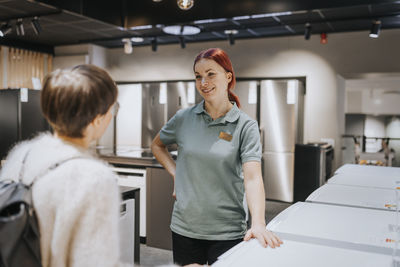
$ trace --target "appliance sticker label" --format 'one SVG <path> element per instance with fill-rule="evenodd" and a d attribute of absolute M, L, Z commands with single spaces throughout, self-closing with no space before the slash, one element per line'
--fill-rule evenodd
<path fill-rule="evenodd" d="M 20 91 L 20 101 L 23 102 L 28 102 L 28 89 L 26 88 L 21 88 Z"/>

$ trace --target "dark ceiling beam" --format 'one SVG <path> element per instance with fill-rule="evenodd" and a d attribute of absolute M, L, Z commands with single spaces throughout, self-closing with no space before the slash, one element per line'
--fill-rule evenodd
<path fill-rule="evenodd" d="M 311 20 L 307 21 L 311 24 L 327 23 L 342 22 L 344 21 L 349 22 L 356 20 L 373 20 L 379 18 L 381 19 L 387 17 L 396 17 L 400 14 L 394 13 L 389 15 L 373 16 L 367 16 L 350 18 L 330 19 L 323 19 L 316 21 Z M 135 37 L 139 36 L 145 38 L 149 38 L 154 37 L 154 35 L 148 36 L 141 34 L 138 32 L 135 34 L 130 34 L 122 35 L 119 37 L 104 38 L 85 40 L 80 40 L 79 43 L 90 43 L 103 42 L 117 40 L 122 40 L 122 38 L 128 38 Z M 253 29 L 262 28 L 275 27 L 279 25 L 275 25 L 271 26 L 270 23 L 258 23 L 249 27 L 249 25 L 244 26 L 242 25 L 236 29 L 244 29 L 252 34 L 256 38 L 262 38 L 266 36 L 258 34 Z M 202 32 L 208 32 L 215 36 L 215 39 L 210 39 L 210 41 L 217 40 L 226 39 L 226 35 L 218 32 L 226 29 L 226 26 L 222 26 L 219 28 L 214 28 L 211 30 L 207 30 L 207 26 L 203 24 L 203 28 Z M 291 34 L 297 34 L 292 27 L 297 26 L 303 26 L 307 22 L 301 22 L 297 23 L 286 23 L 288 24 L 281 23 L 280 25 L 285 27 Z M 241 37 L 235 36 L 236 39 L 242 39 Z M 143 44 L 135 44 L 140 46 Z M 244 40 L 249 38 L 245 37 Z M 163 36 L 167 36 L 165 33 Z M 201 42 L 196 40 L 195 42 Z M 147 44 L 142 45 L 148 45 Z"/>
<path fill-rule="evenodd" d="M 255 36 L 259 36 L 261 34 L 259 34 L 253 30 L 249 28 L 245 29 L 250 33 Z"/>
<path fill-rule="evenodd" d="M 226 36 L 215 31 L 211 31 L 211 33 L 215 36 L 220 38 L 224 38 L 225 40 Z"/>
<path fill-rule="evenodd" d="M 29 50 L 37 52 L 40 52 L 54 55 L 54 46 L 45 45 L 41 45 L 29 42 L 18 40 L 12 39 L 8 39 L 0 38 L 0 45 L 17 48 Z"/>
<path fill-rule="evenodd" d="M 387 14 L 388 15 L 382 14 L 378 14 L 367 16 L 350 17 L 344 18 L 330 19 L 324 18 L 326 19 L 312 20 L 310 19 L 306 21 L 303 20 L 295 23 L 283 23 L 283 21 L 280 25 L 283 26 L 291 26 L 289 27 L 303 25 L 307 22 L 311 24 L 325 23 L 346 22 L 350 22 L 360 20 L 369 20 L 371 21 L 377 19 L 390 18 L 394 18 L 400 16 L 400 12 L 393 12 L 395 13 Z M 273 25 L 271 26 L 271 22 L 267 22 L 265 23 L 256 23 L 252 25 L 246 25 L 246 28 L 254 29 L 261 28 L 269 27 L 275 27 L 279 25 Z M 225 25 L 218 28 L 215 27 L 211 30 L 214 31 L 212 32 L 226 29 Z M 209 32 L 211 31 L 207 31 L 207 27 L 204 27 L 203 33 L 204 32 Z M 236 28 L 239 29 L 241 28 Z"/>
<path fill-rule="evenodd" d="M 16 16 L 0 17 L 0 21 L 7 21 L 11 20 L 28 18 L 49 16 L 50 15 L 55 15 L 63 13 L 61 9 L 57 9 L 57 10 L 49 12 L 42 12 L 25 14 L 25 15 Z"/>
<path fill-rule="evenodd" d="M 321 10 L 315 10 L 323 20 L 327 20 L 326 19 L 324 15 Z M 333 31 L 335 30 L 331 23 L 328 21 L 326 21 L 326 23 L 331 30 Z"/>
<path fill-rule="evenodd" d="M 279 18 L 280 17 L 274 16 L 271 17 L 280 25 L 285 27 L 290 33 L 294 34 L 296 32 L 287 24 L 282 22 Z"/>

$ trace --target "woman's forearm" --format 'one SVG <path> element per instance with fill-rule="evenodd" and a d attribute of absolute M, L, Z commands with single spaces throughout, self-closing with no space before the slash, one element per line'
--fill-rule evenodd
<path fill-rule="evenodd" d="M 261 171 L 261 167 L 259 162 L 249 162 L 244 164 L 244 175 L 245 179 L 244 180 L 248 206 L 252 217 L 252 225 L 261 224 L 265 225 L 265 195 L 264 188 Z"/>
<path fill-rule="evenodd" d="M 168 151 L 166 146 L 162 143 L 160 139 L 159 134 L 157 134 L 152 143 L 151 148 L 153 154 L 157 160 L 167 171 L 174 179 L 175 177 L 176 168 L 176 164 L 175 162 Z"/>

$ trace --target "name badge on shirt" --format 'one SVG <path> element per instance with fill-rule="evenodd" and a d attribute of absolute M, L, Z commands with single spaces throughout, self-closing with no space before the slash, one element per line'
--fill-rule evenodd
<path fill-rule="evenodd" d="M 229 142 L 232 140 L 233 136 L 225 132 L 222 132 L 222 130 L 219 134 L 219 138 L 225 140 Z"/>

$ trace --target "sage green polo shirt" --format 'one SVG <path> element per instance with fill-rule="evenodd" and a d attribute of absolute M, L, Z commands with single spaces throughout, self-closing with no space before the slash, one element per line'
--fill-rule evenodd
<path fill-rule="evenodd" d="M 242 164 L 251 161 L 261 161 L 261 148 L 258 124 L 238 108 L 235 104 L 226 115 L 213 121 L 209 114 L 204 110 L 204 100 L 193 107 L 178 111 L 160 131 L 160 139 L 166 145 L 176 143 L 178 148 L 177 166 L 175 180 L 176 199 L 171 222 L 171 230 L 176 233 L 191 238 L 210 240 L 230 240 L 242 238 L 247 230 L 243 205 L 244 189 L 244 182 L 242 172 Z"/>

